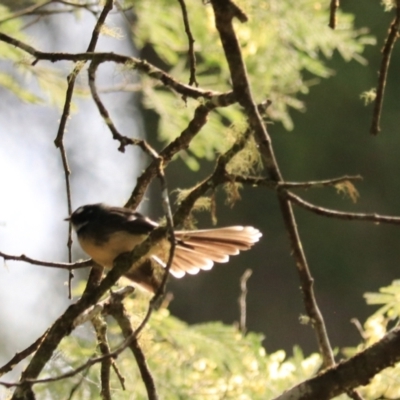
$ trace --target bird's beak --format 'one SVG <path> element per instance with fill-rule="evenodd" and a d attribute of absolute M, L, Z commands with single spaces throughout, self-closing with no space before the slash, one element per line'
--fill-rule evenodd
<path fill-rule="evenodd" d="M 71 219 L 71 217 L 68 217 L 63 220 L 65 221 L 70 221 Z"/>

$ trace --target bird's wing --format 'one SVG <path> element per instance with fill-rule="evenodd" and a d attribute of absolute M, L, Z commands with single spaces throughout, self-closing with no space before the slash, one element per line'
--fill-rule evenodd
<path fill-rule="evenodd" d="M 114 224 L 126 230 L 132 234 L 148 234 L 156 228 L 158 224 L 140 213 L 126 208 L 116 207 L 110 207 L 110 215 L 112 215 Z"/>

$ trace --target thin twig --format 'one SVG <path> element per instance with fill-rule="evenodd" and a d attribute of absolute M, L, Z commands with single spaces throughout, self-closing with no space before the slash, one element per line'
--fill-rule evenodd
<path fill-rule="evenodd" d="M 307 210 L 322 216 L 326 217 L 352 221 L 352 220 L 373 222 L 376 223 L 383 223 L 396 225 L 400 225 L 400 217 L 389 216 L 381 215 L 375 213 L 371 214 L 367 213 L 359 213 L 343 212 L 330 209 L 322 207 L 316 206 L 302 199 L 298 196 L 288 191 L 286 195 L 289 200 L 293 202 L 299 206 Z"/>
<path fill-rule="evenodd" d="M 356 318 L 349 319 L 351 320 L 349 321 L 353 324 L 360 335 L 360 337 L 364 340 L 368 339 L 367 338 L 367 334 L 366 334 L 362 325 L 358 319 Z"/>
<path fill-rule="evenodd" d="M 72 73 L 68 76 L 68 87 L 64 104 L 64 108 L 61 119 L 58 132 L 55 141 L 56 146 L 59 147 L 62 142 L 66 124 L 68 118 L 70 113 L 70 106 L 74 89 L 76 78 L 83 67 L 84 64 L 80 63 L 74 68 Z M 102 27 L 108 14 L 112 9 L 113 4 L 113 0 L 107 0 L 93 30 L 91 39 L 89 44 L 87 48 L 87 52 L 94 52 Z"/>
<path fill-rule="evenodd" d="M 101 385 L 101 396 L 103 400 L 111 400 L 110 377 L 110 372 L 112 363 L 112 359 L 109 357 L 110 351 L 107 336 L 107 325 L 103 318 L 99 314 L 98 316 L 93 317 L 91 321 L 96 333 L 99 348 L 102 355 L 106 357 L 102 360 L 101 365 L 100 375 Z"/>
<path fill-rule="evenodd" d="M 79 4 L 81 3 L 71 1 L 61 0 L 53 0 L 54 2 L 69 6 L 72 6 L 76 8 L 84 8 L 86 9 L 90 7 L 98 5 L 98 3 L 97 1 L 93 1 L 93 3 Z"/>
<path fill-rule="evenodd" d="M 161 188 L 162 204 L 167 223 L 167 228 L 168 238 L 170 243 L 170 247 L 169 254 L 166 266 L 164 275 L 160 285 L 152 301 L 157 307 L 160 306 L 163 297 L 166 291 L 166 287 L 167 281 L 174 256 L 176 246 L 176 242 L 174 230 L 174 223 L 169 196 L 168 188 L 164 171 L 163 159 L 160 156 L 159 160 L 158 171 L 158 177 L 160 181 Z"/>
<path fill-rule="evenodd" d="M 330 7 L 330 11 L 329 26 L 330 28 L 335 29 L 337 24 L 337 11 L 340 5 L 340 1 L 338 0 L 331 0 Z"/>
<path fill-rule="evenodd" d="M 112 367 L 121 385 L 122 390 L 126 390 L 125 382 L 125 378 L 124 377 L 120 371 L 115 361 L 115 360 L 112 359 Z"/>
<path fill-rule="evenodd" d="M 363 177 L 359 175 L 350 176 L 346 175 L 341 177 L 323 180 L 316 181 L 296 182 L 278 182 L 278 187 L 288 189 L 304 189 L 324 187 L 328 187 L 335 186 L 338 184 L 347 182 L 358 181 L 363 180 Z"/>
<path fill-rule="evenodd" d="M 106 314 L 104 311 L 107 307 L 112 302 L 115 297 L 121 300 L 130 295 L 135 291 L 134 287 L 130 286 L 126 286 L 114 292 L 110 292 L 112 294 L 101 301 L 97 303 L 78 316 L 75 320 L 73 324 L 74 330 L 78 326 L 84 324 L 84 323 L 92 320 L 101 314 Z"/>
<path fill-rule="evenodd" d="M 167 87 L 183 96 L 195 99 L 203 99 L 207 100 L 215 107 L 226 107 L 233 104 L 237 101 L 235 96 L 232 91 L 224 93 L 197 88 L 181 83 L 165 72 L 144 60 L 141 60 L 134 57 L 122 55 L 110 52 L 100 52 L 70 53 L 44 52 L 36 50 L 35 48 L 19 40 L 1 32 L 0 33 L 0 40 L 16 47 L 32 55 L 35 59 L 32 64 L 34 65 L 39 61 L 44 60 L 52 62 L 67 61 L 71 61 L 77 63 L 81 61 L 97 61 L 101 63 L 108 62 L 113 62 L 119 64 L 123 64 L 139 71 L 160 82 Z"/>
<path fill-rule="evenodd" d="M 207 103 L 198 106 L 195 111 L 192 119 L 185 130 L 183 130 L 179 137 L 170 143 L 161 151 L 159 155 L 162 159 L 163 167 L 165 167 L 179 151 L 187 149 L 191 141 L 199 132 L 206 123 L 208 119 L 208 115 L 215 107 L 213 104 Z M 159 161 L 155 158 L 137 180 L 137 183 L 130 197 L 124 206 L 131 208 L 136 209 L 142 200 L 148 187 L 159 171 Z"/>
<path fill-rule="evenodd" d="M 391 24 L 388 33 L 382 52 L 382 59 L 378 77 L 378 81 L 374 105 L 372 121 L 370 131 L 371 134 L 376 135 L 380 132 L 380 122 L 382 110 L 384 94 L 386 85 L 389 66 L 394 45 L 398 37 L 400 22 L 400 0 L 397 0 L 396 15 Z"/>
<path fill-rule="evenodd" d="M 272 189 L 283 188 L 306 189 L 316 187 L 333 186 L 341 182 L 363 179 L 359 176 L 345 176 L 328 180 L 301 182 L 275 182 L 267 178 L 251 177 L 243 177 L 227 173 L 225 168 L 228 163 L 244 146 L 250 134 L 250 129 L 224 154 L 220 156 L 213 174 L 195 186 L 188 195 L 174 215 L 174 221 L 176 225 L 180 225 L 188 215 L 188 211 L 192 208 L 196 200 L 210 190 L 214 190 L 218 185 L 229 182 L 238 182 L 253 185 L 264 185 Z M 127 205 L 135 209 L 140 202 L 146 189 L 156 174 L 157 170 L 158 161 L 154 160 L 138 179 L 138 183 L 135 188 L 131 198 L 136 199 L 132 204 L 128 201 Z M 159 155 L 164 155 L 168 161 L 169 155 L 174 153 L 178 145 L 174 141 L 164 149 Z M 178 140 L 183 146 L 188 139 L 186 135 L 190 136 L 190 133 L 184 131 Z M 196 114 L 193 120 L 197 119 Z M 205 118 L 202 114 L 200 118 Z"/>
<path fill-rule="evenodd" d="M 72 400 L 72 399 L 74 395 L 77 391 L 85 379 L 88 374 L 90 370 L 88 369 L 84 371 L 83 372 L 79 380 L 75 385 L 71 388 L 69 396 L 67 400 Z"/>
<path fill-rule="evenodd" d="M 315 188 L 330 187 L 335 186 L 341 183 L 363 180 L 362 176 L 358 175 L 354 176 L 344 176 L 336 178 L 329 179 L 316 181 L 296 182 L 292 182 L 288 181 L 277 182 L 267 178 L 263 177 L 245 176 L 234 174 L 228 174 L 229 180 L 233 182 L 236 182 L 254 186 L 264 186 L 270 189 L 276 190 L 279 189 L 308 189 Z"/>
<path fill-rule="evenodd" d="M 253 271 L 251 269 L 247 269 L 243 274 L 240 279 L 240 295 L 238 300 L 239 308 L 239 314 L 240 318 L 239 323 L 239 329 L 242 334 L 245 335 L 247 330 L 246 328 L 247 306 L 246 299 L 247 301 L 247 282 L 248 280 L 251 276 Z"/>
<path fill-rule="evenodd" d="M 189 68 L 190 72 L 189 85 L 194 85 L 198 88 L 198 83 L 196 79 L 196 59 L 195 55 L 194 46 L 195 41 L 192 34 L 190 27 L 187 10 L 186 5 L 184 0 L 178 0 L 181 7 L 183 20 L 186 34 L 187 34 L 189 49 L 188 48 Z"/>
<path fill-rule="evenodd" d="M 181 202 L 174 215 L 174 224 L 179 225 L 184 224 L 185 219 L 188 217 L 198 198 L 204 195 L 209 191 L 213 191 L 219 185 L 223 183 L 229 182 L 229 177 L 226 173 L 226 166 L 229 162 L 240 150 L 244 148 L 251 132 L 249 128 L 242 136 L 238 138 L 234 144 L 223 154 L 218 159 L 216 165 L 212 174 L 195 186 Z"/>
<path fill-rule="evenodd" d="M 21 26 L 21 31 L 23 31 L 39 22 L 39 21 L 45 17 L 49 16 L 76 13 L 76 7 L 70 7 L 68 8 L 58 9 L 54 9 L 38 10 L 31 13 L 26 14 L 26 16 L 34 17 L 36 17 L 28 20 L 30 21 Z M 90 9 L 91 8 L 82 7 L 85 9 L 91 14 L 96 17 L 96 12 Z"/>
<path fill-rule="evenodd" d="M 83 63 L 78 63 L 72 72 L 68 77 L 68 88 L 67 88 L 63 111 L 60 121 L 58 132 L 54 142 L 56 147 L 60 149 L 65 178 L 68 210 L 68 214 L 72 215 L 72 200 L 70 184 L 70 176 L 71 172 L 69 166 L 64 144 L 64 134 L 67 121 L 70 114 L 70 108 L 75 85 L 76 79 L 84 65 Z M 94 52 L 102 27 L 108 14 L 112 9 L 113 5 L 113 0 L 107 0 L 93 30 L 91 39 L 86 52 Z M 67 245 L 68 251 L 68 259 L 71 264 L 72 260 L 72 225 L 70 222 L 69 224 Z M 70 271 L 68 280 L 69 296 L 70 300 L 72 298 L 71 289 L 71 284 L 73 276 L 72 271 Z"/>
<path fill-rule="evenodd" d="M 158 157 L 158 155 L 154 149 L 144 140 L 136 139 L 129 138 L 120 134 L 115 126 L 107 109 L 104 105 L 99 96 L 97 90 L 95 82 L 97 66 L 98 67 L 100 63 L 96 61 L 92 61 L 89 67 L 88 72 L 88 79 L 92 97 L 104 121 L 109 128 L 112 134 L 114 140 L 119 141 L 120 145 L 118 149 L 119 151 L 124 152 L 127 145 L 135 145 L 139 146 L 142 150 L 154 159 Z"/>
<path fill-rule="evenodd" d="M 74 263 L 60 263 L 43 261 L 31 258 L 27 256 L 23 255 L 18 256 L 7 254 L 3 252 L 0 252 L 0 256 L 5 260 L 15 261 L 19 261 L 29 263 L 35 265 L 46 267 L 64 269 L 70 270 L 84 268 L 88 267 L 92 265 L 92 260 L 87 260 Z"/>
<path fill-rule="evenodd" d="M 53 0 L 47 0 L 40 3 L 34 4 L 23 9 L 15 12 L 9 16 L 1 20 L 0 21 L 0 25 L 13 19 L 21 17 L 25 15 L 33 12 L 53 2 Z"/>
<path fill-rule="evenodd" d="M 66 188 L 67 202 L 68 215 L 72 215 L 72 203 L 70 181 L 70 176 L 71 172 L 69 166 L 63 139 L 61 139 L 56 145 L 60 150 L 64 172 Z M 73 244 L 72 235 L 72 225 L 70 222 L 68 225 L 68 237 L 67 241 L 68 257 L 68 262 L 72 264 L 72 242 Z M 68 298 L 71 299 L 72 297 L 72 290 L 71 286 L 73 275 L 71 268 L 68 275 Z"/>
<path fill-rule="evenodd" d="M 128 313 L 122 303 L 122 299 L 117 296 L 113 296 L 113 300 L 110 304 L 109 312 L 117 322 L 121 329 L 123 336 L 127 339 L 131 339 L 129 347 L 135 358 L 144 384 L 146 389 L 149 400 L 154 400 L 158 399 L 158 396 L 154 380 L 149 368 L 144 354 L 134 333 Z"/>
<path fill-rule="evenodd" d="M 43 340 L 46 336 L 48 332 L 48 330 L 38 338 L 38 339 L 25 349 L 22 351 L 17 353 L 4 365 L 0 368 L 0 376 L 2 376 L 13 369 L 17 364 L 30 355 L 35 352 L 42 342 Z"/>
<path fill-rule="evenodd" d="M 40 379 L 31 379 L 21 380 L 18 382 L 0 382 L 0 386 L 1 385 L 8 388 L 17 387 L 17 390 L 14 396 L 19 396 L 21 392 L 17 391 L 27 385 L 31 386 L 35 384 L 42 384 L 60 381 L 65 379 L 70 378 L 88 369 L 92 366 L 96 364 L 100 363 L 105 359 L 115 358 L 123 351 L 128 347 L 128 342 L 126 339 L 122 344 L 117 350 L 109 353 L 109 354 L 89 359 L 87 362 L 71 371 L 58 376 Z"/>

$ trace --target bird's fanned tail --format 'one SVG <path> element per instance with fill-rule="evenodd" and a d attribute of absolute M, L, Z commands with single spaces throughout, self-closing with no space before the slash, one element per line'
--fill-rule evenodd
<path fill-rule="evenodd" d="M 234 226 L 230 227 L 192 231 L 178 231 L 174 233 L 177 240 L 177 245 L 175 249 L 174 259 L 170 271 L 173 276 L 180 278 L 187 274 L 196 274 L 201 270 L 209 270 L 213 267 L 214 262 L 221 263 L 225 263 L 229 261 L 229 256 L 236 255 L 241 251 L 248 250 L 259 240 L 262 235 L 260 231 L 250 226 Z"/>

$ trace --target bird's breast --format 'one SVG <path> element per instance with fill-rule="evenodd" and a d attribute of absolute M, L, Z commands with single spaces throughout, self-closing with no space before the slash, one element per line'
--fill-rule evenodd
<path fill-rule="evenodd" d="M 133 235 L 127 232 L 117 232 L 110 235 L 106 241 L 99 243 L 85 236 L 78 237 L 79 242 L 83 250 L 99 264 L 107 268 L 112 268 L 115 258 L 122 253 L 133 251 L 134 247 L 143 242 L 147 235 Z"/>

